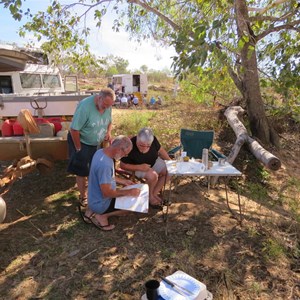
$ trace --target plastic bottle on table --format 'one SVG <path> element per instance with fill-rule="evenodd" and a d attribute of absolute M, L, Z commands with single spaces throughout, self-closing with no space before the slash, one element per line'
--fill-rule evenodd
<path fill-rule="evenodd" d="M 205 168 L 206 171 L 208 168 L 208 149 L 204 148 L 202 152 L 202 163 L 204 164 Z"/>

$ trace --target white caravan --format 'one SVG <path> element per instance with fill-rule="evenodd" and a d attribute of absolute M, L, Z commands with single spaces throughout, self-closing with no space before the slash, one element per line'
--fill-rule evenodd
<path fill-rule="evenodd" d="M 120 74 L 116 75 L 112 75 L 112 86 L 115 92 L 118 93 L 123 93 L 128 94 L 137 93 L 146 94 L 148 89 L 148 85 L 147 76 L 146 74 Z"/>

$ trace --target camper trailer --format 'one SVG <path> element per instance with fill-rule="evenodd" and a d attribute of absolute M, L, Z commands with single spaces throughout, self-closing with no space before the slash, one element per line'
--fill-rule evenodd
<path fill-rule="evenodd" d="M 147 93 L 148 82 L 147 81 L 147 75 L 145 74 L 119 74 L 117 75 L 113 75 L 112 80 L 112 84 L 113 88 L 116 93 L 122 93 L 129 94 L 138 93 L 143 94 Z"/>

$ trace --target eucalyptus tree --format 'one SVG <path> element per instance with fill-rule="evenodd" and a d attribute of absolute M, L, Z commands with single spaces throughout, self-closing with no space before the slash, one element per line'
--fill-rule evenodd
<path fill-rule="evenodd" d="M 3 5 L 9 8 L 12 14 L 16 19 L 20 19 L 23 14 L 29 15 L 31 19 L 21 30 L 21 35 L 26 31 L 34 31 L 38 39 L 45 38 L 47 49 L 74 49 L 89 54 L 89 49 L 84 37 L 90 33 L 88 26 L 83 26 L 92 13 L 96 21 L 95 26 L 101 26 L 102 17 L 107 13 L 108 9 L 113 9 L 118 14 L 118 18 L 114 21 L 113 29 L 118 30 L 123 26 L 137 40 L 142 42 L 146 38 L 153 38 L 164 44 L 173 45 L 177 52 L 173 66 L 178 77 L 188 70 L 196 74 L 203 68 L 225 68 L 246 102 L 251 133 L 266 144 L 271 143 L 279 145 L 278 136 L 267 119 L 260 89 L 260 69 L 269 75 L 297 74 L 299 57 L 299 3 L 294 0 L 263 0 L 259 1 L 249 0 L 149 0 L 83 0 L 62 6 L 58 0 L 53 0 L 47 10 L 30 16 L 30 11 L 22 12 L 22 2 L 18 0 L 0 0 Z"/>

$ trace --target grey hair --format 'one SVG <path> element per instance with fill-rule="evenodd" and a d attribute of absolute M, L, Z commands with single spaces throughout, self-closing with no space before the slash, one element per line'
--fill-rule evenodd
<path fill-rule="evenodd" d="M 113 141 L 111 145 L 114 148 L 122 148 L 127 150 L 128 148 L 132 149 L 132 143 L 130 139 L 127 136 L 123 135 L 118 135 Z"/>
<path fill-rule="evenodd" d="M 152 144 L 152 143 L 154 139 L 154 135 L 152 129 L 148 127 L 144 127 L 138 132 L 137 137 L 137 141 L 144 142 L 142 143 Z"/>
<path fill-rule="evenodd" d="M 114 102 L 116 97 L 115 94 L 115 93 L 112 89 L 108 88 L 105 88 L 101 89 L 101 90 L 99 94 L 99 96 L 103 99 L 107 97 L 111 97 L 113 100 Z"/>

